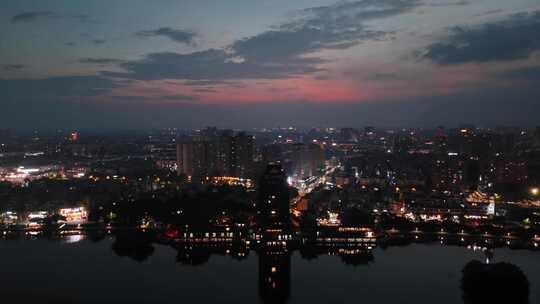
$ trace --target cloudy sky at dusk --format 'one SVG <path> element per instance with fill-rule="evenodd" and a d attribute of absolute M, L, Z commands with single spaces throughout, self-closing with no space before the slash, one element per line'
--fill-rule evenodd
<path fill-rule="evenodd" d="M 99 129 L 218 126 L 222 127 L 325 126 L 425 126 L 473 123 L 480 125 L 539 125 L 540 101 L 540 0 L 363 0 L 359 1 L 291 0 L 254 1 L 250 0 L 197 0 L 189 1 L 105 0 L 83 1 L 64 0 L 38 1 L 1 0 L 0 8 L 0 127 L 21 128 L 94 128 Z"/>

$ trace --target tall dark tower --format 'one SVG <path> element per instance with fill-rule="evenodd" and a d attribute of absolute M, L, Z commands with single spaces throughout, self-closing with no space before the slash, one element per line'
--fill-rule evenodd
<path fill-rule="evenodd" d="M 289 191 L 284 171 L 280 163 L 269 163 L 259 182 L 259 192 L 257 210 L 258 215 L 257 219 L 261 241 L 258 252 L 259 256 L 259 293 L 264 303 L 285 303 L 289 297 L 291 280 L 290 276 L 291 266 L 291 259 L 286 240 L 291 240 L 290 227 Z"/>
<path fill-rule="evenodd" d="M 264 174 L 260 180 L 259 185 L 259 195 L 257 204 L 258 220 L 259 226 L 264 229 L 286 229 L 290 224 L 289 195 L 288 188 L 284 172 L 280 163 L 270 163 L 267 167 Z"/>

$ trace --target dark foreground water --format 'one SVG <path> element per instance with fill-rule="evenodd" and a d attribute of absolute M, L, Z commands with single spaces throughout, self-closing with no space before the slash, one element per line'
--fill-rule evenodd
<path fill-rule="evenodd" d="M 242 260 L 236 260 L 226 255 L 212 255 L 206 263 L 196 266 L 179 263 L 177 250 L 169 246 L 153 244 L 154 252 L 142 263 L 131 258 L 118 256 L 112 249 L 113 240 L 106 239 L 99 242 L 84 240 L 75 243 L 41 240 L 0 240 L 0 289 L 1 301 L 14 300 L 19 303 L 263 303 L 262 297 L 269 296 L 260 286 L 260 275 L 272 270 L 268 263 L 262 263 L 258 254 L 252 251 Z M 474 259 L 485 261 L 486 257 L 482 251 L 474 251 L 465 247 L 417 244 L 404 247 L 377 248 L 372 251 L 373 259 L 368 264 L 353 265 L 345 263 L 338 255 L 323 255 L 310 260 L 303 259 L 297 250 L 287 260 L 277 261 L 278 274 L 284 266 L 287 270 L 277 277 L 276 292 L 286 293 L 287 303 L 435 303 L 439 304 L 462 303 L 460 285 L 461 271 L 466 264 Z M 521 250 L 495 249 L 492 261 L 499 262 L 503 261 L 510 262 L 520 267 L 528 278 L 531 290 L 530 303 L 540 303 L 540 252 Z"/>

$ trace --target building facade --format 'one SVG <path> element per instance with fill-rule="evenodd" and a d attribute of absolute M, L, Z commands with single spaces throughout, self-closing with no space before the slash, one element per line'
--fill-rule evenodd
<path fill-rule="evenodd" d="M 253 150 L 254 148 L 253 137 L 242 132 L 236 133 L 229 131 L 216 131 L 210 132 L 206 130 L 193 136 L 186 136 L 178 139 L 177 144 L 177 157 L 178 173 L 193 177 L 212 177 L 217 176 L 240 177 L 245 178 L 250 175 L 253 165 Z"/>

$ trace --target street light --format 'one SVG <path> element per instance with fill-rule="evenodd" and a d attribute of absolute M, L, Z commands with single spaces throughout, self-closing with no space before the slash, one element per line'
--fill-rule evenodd
<path fill-rule="evenodd" d="M 540 189 L 537 187 L 532 188 L 530 189 L 530 193 L 535 196 L 539 195 L 540 193 Z"/>

